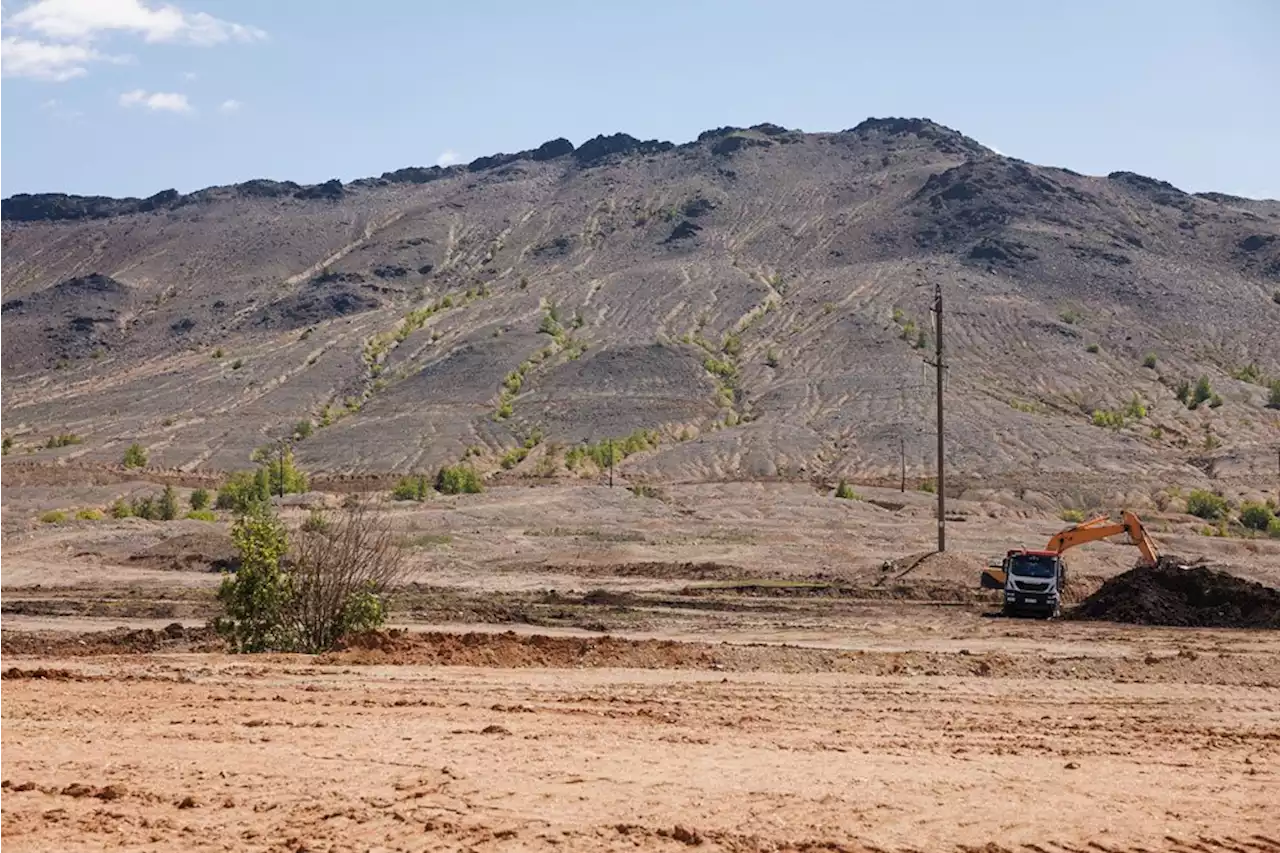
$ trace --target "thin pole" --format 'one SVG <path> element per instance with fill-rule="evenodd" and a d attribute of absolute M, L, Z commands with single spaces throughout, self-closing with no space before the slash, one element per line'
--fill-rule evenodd
<path fill-rule="evenodd" d="M 614 483 L 614 479 L 613 475 L 614 471 L 614 444 L 612 439 L 608 439 L 609 457 L 609 487 L 613 489 Z"/>
<path fill-rule="evenodd" d="M 282 499 L 285 494 L 285 479 L 284 475 L 285 467 L 285 442 L 282 440 L 279 445 L 279 495 Z"/>
<path fill-rule="evenodd" d="M 936 344 L 935 355 L 936 385 L 937 476 L 936 480 L 937 508 L 937 552 L 945 552 L 945 483 L 944 412 L 944 357 L 943 334 L 943 303 L 941 281 L 935 282 Z"/>

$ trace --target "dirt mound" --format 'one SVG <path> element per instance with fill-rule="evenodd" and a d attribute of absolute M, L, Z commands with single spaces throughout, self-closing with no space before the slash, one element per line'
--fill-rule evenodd
<path fill-rule="evenodd" d="M 183 571 L 234 571 L 239 562 L 238 552 L 227 531 L 212 529 L 172 536 L 129 556 L 129 560 L 149 567 Z"/>
<path fill-rule="evenodd" d="M 158 652 L 198 652 L 221 651 L 226 645 L 210 627 L 188 628 L 178 623 L 173 623 L 160 630 L 120 628 L 108 631 L 77 633 L 54 631 L 20 632 L 5 631 L 0 637 L 0 650 L 3 654 L 36 655 L 56 657 L 76 657 L 106 655 L 143 654 Z M 10 674 L 5 677 L 21 677 Z"/>
<path fill-rule="evenodd" d="M 1230 574 L 1203 566 L 1180 568 L 1177 558 L 1163 558 L 1157 567 L 1136 568 L 1108 580 L 1093 594 L 1084 600 L 1074 614 L 1075 618 L 1155 625 L 1204 627 L 1280 628 L 1280 591 Z"/>

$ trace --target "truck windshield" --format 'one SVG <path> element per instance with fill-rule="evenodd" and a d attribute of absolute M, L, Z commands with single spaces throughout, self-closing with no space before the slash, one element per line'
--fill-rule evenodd
<path fill-rule="evenodd" d="M 1057 568 L 1057 557 L 1049 555 L 1020 554 L 1012 556 L 1009 573 L 1024 577 L 1045 578 L 1055 577 Z"/>

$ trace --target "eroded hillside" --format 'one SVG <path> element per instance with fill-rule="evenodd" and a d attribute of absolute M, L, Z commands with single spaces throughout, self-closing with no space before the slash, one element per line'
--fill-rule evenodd
<path fill-rule="evenodd" d="M 3 420 L 11 464 L 64 459 L 115 464 L 131 441 L 147 446 L 153 466 L 215 471 L 245 467 L 254 448 L 312 424 L 297 452 L 311 470 L 360 475 L 424 470 L 465 458 L 493 477 L 592 476 L 592 462 L 565 466 L 572 447 L 634 434 L 623 475 L 662 481 L 767 478 L 897 480 L 902 447 L 913 484 L 927 478 L 933 462 L 932 386 L 921 359 L 932 345 L 929 303 L 939 281 L 947 303 L 949 457 L 956 491 L 1147 500 L 1160 489 L 1214 481 L 1226 490 L 1256 491 L 1273 480 L 1280 411 L 1267 408 L 1269 380 L 1280 375 L 1280 203 L 1188 193 L 1130 172 L 1095 178 L 1012 160 L 926 120 L 870 120 L 842 133 L 805 134 L 771 125 L 709 131 L 685 146 L 603 136 L 575 148 L 565 140 L 448 169 L 403 169 L 375 179 L 310 186 L 263 181 L 137 201 L 25 195 L 4 200 Z M 1203 375 L 1215 396 L 1193 407 L 1178 398 Z M 82 442 L 45 449 L 49 436 L 74 433 Z"/>

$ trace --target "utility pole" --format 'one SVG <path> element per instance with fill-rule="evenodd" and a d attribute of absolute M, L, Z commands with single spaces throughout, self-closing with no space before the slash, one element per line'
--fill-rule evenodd
<path fill-rule="evenodd" d="M 612 439 L 608 439 L 609 461 L 609 487 L 613 489 L 614 483 L 614 443 Z"/>
<path fill-rule="evenodd" d="M 934 309 L 936 320 L 936 340 L 934 364 L 936 373 L 936 422 L 937 444 L 937 473 L 936 484 L 937 506 L 937 552 L 945 552 L 945 507 L 944 388 L 943 303 L 941 281 L 937 280 L 935 284 Z"/>

